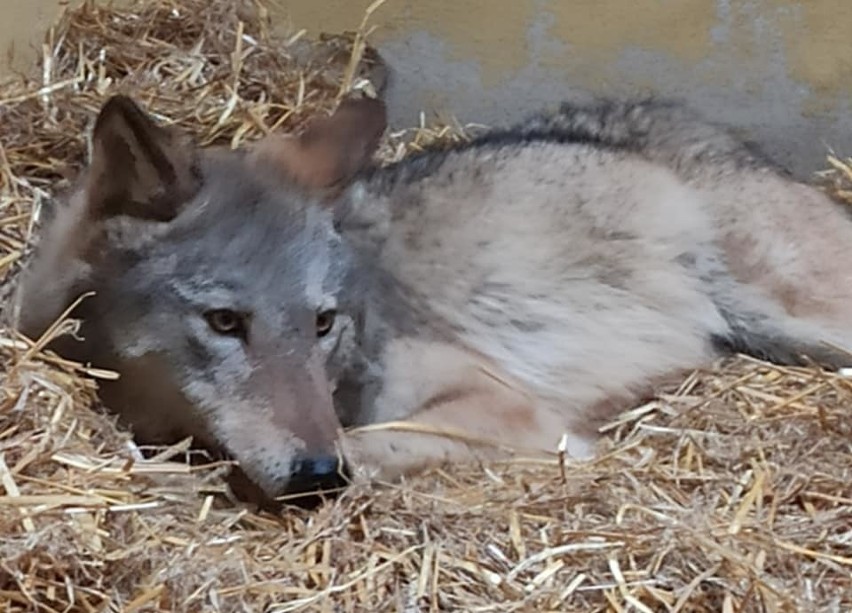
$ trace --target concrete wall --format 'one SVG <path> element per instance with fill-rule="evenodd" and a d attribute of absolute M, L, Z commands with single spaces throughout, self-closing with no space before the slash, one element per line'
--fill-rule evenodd
<path fill-rule="evenodd" d="M 420 111 L 453 113 L 463 121 L 492 122 L 508 120 L 524 112 L 563 98 L 596 93 L 658 93 L 685 98 L 714 118 L 739 126 L 800 175 L 821 167 L 827 146 L 852 155 L 852 0 L 387 0 L 370 22 L 378 28 L 372 37 L 395 71 L 388 97 L 395 125 L 412 125 Z M 307 28 L 310 34 L 356 29 L 370 0 L 271 0 L 278 29 Z M 27 58 L 27 45 L 40 42 L 40 33 L 55 15 L 60 0 L 6 0 L 0 25 L 0 43 L 14 43 L 19 61 Z"/>
<path fill-rule="evenodd" d="M 0 0 L 0 51 L 0 75 L 4 76 L 11 71 L 22 71 L 30 69 L 32 61 L 40 52 L 40 47 L 43 41 L 43 35 L 59 16 L 61 12 L 60 0 Z"/>

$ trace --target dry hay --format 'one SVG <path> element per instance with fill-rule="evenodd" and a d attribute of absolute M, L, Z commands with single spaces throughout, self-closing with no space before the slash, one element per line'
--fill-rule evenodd
<path fill-rule="evenodd" d="M 437 471 L 404 484 L 354 488 L 314 512 L 292 509 L 278 517 L 254 514 L 226 500 L 219 466 L 189 467 L 181 462 L 180 445 L 148 461 L 110 419 L 91 410 L 95 374 L 38 351 L 3 328 L 0 407 L 0 599 L 6 611 L 352 610 L 575 611 L 840 611 L 852 608 L 852 461 L 850 421 L 852 386 L 845 377 L 809 369 L 784 369 L 742 358 L 690 377 L 673 393 L 627 414 L 608 430 L 602 457 L 588 464 L 534 463 Z M 258 5 L 217 0 L 157 1 L 123 11 L 86 6 L 68 14 L 48 38 L 41 81 L 12 83 L 0 89 L 2 201 L 0 264 L 7 289 L 27 251 L 33 214 L 84 159 L 83 129 L 107 93 L 126 91 L 207 142 L 239 142 L 275 129 L 296 129 L 309 115 L 330 109 L 345 84 L 351 36 L 314 44 L 270 35 Z M 391 138 L 384 151 L 386 159 L 465 135 L 451 128 L 424 129 Z M 842 191 L 842 176 L 831 175 L 830 182 Z"/>
<path fill-rule="evenodd" d="M 817 173 L 818 183 L 833 196 L 840 201 L 852 205 L 852 157 L 844 158 L 832 153 L 828 157 L 828 169 Z"/>

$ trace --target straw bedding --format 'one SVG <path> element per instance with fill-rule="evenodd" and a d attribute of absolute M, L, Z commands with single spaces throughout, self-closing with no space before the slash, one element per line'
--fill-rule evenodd
<path fill-rule="evenodd" d="M 852 386 L 848 378 L 811 369 L 784 369 L 740 357 L 695 374 L 652 403 L 625 414 L 607 430 L 600 458 L 587 464 L 560 466 L 559 461 L 439 470 L 402 484 L 354 488 L 314 511 L 289 509 L 277 516 L 255 514 L 228 499 L 220 465 L 187 466 L 181 444 L 147 460 L 110 418 L 92 409 L 97 378 L 111 373 L 88 370 L 39 351 L 5 327 L 0 336 L 0 601 L 5 611 L 547 611 L 843 611 L 852 609 Z M 334 36 L 320 42 L 270 34 L 263 7 L 253 2 L 158 0 L 119 10 L 87 6 L 68 12 L 46 38 L 41 74 L 32 80 L 16 79 L 0 88 L 0 177 L 0 263 L 5 301 L 33 240 L 36 216 L 85 159 L 85 130 L 106 94 L 124 91 L 207 142 L 244 142 L 272 130 L 296 130 L 310 115 L 332 109 L 339 92 L 367 84 L 370 54 L 360 36 Z M 457 127 L 421 128 L 390 136 L 381 154 L 389 160 L 415 148 L 465 136 Z M 849 197 L 852 171 L 840 158 L 832 158 L 823 180 L 839 197 Z"/>

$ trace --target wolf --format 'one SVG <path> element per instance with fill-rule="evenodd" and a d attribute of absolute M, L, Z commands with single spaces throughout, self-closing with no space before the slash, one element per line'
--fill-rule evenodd
<path fill-rule="evenodd" d="M 371 160 L 386 121 L 383 104 L 369 98 L 349 101 L 296 138 L 269 136 L 245 151 L 201 150 L 186 136 L 159 125 L 129 98 L 118 96 L 105 103 L 94 126 L 91 162 L 80 187 L 49 227 L 33 265 L 19 286 L 20 331 L 35 339 L 79 294 L 95 292 L 74 311 L 82 322 L 81 339 L 58 338 L 59 353 L 116 370 L 122 377 L 102 385 L 103 400 L 145 441 L 167 442 L 186 435 L 233 456 L 252 483 L 268 498 L 352 479 L 393 480 L 438 464 L 553 454 L 561 443 L 572 458 L 592 457 L 600 424 L 655 392 L 656 386 L 737 350 L 788 365 L 813 362 L 835 369 L 849 363 L 852 224 L 841 207 L 818 189 L 796 181 L 752 147 L 678 102 L 609 99 L 566 105 L 446 149 L 425 152 L 384 167 Z"/>

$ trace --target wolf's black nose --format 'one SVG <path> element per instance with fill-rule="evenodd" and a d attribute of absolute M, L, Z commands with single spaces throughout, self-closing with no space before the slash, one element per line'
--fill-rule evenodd
<path fill-rule="evenodd" d="M 333 495 L 335 490 L 339 490 L 347 484 L 349 475 L 347 468 L 336 455 L 324 455 L 301 455 L 294 459 L 292 469 L 290 481 L 287 488 L 290 493 L 303 493 L 326 492 Z"/>

